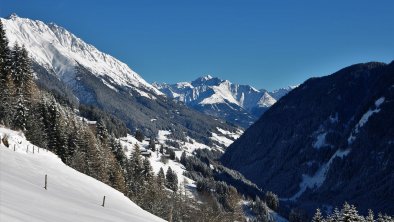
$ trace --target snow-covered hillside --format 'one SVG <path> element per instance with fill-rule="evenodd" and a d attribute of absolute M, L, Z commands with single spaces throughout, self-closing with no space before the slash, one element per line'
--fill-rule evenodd
<path fill-rule="evenodd" d="M 271 92 L 263 89 L 258 90 L 251 86 L 247 85 L 242 85 L 231 83 L 230 81 L 221 79 L 208 75 L 198 78 L 191 82 L 182 82 L 174 84 L 154 83 L 153 85 L 160 90 L 170 98 L 172 98 L 207 114 L 219 117 L 244 127 L 246 127 L 253 123 L 263 112 L 271 106 L 279 99 L 294 88 L 294 87 L 285 88 Z"/>
<path fill-rule="evenodd" d="M 33 145 L 29 143 L 21 133 L 10 130 L 4 128 L 0 128 L 0 138 L 8 137 L 9 147 L 7 148 L 1 141 L 0 150 L 0 221 L 14 222 L 15 221 L 56 221 L 60 222 L 65 221 L 128 221 L 163 221 L 163 220 L 143 210 L 131 201 L 121 193 L 105 184 L 79 172 L 67 166 L 53 153 L 34 147 L 34 154 L 33 151 Z M 43 189 L 45 175 L 48 175 L 48 183 L 47 190 Z M 106 196 L 105 207 L 101 206 L 103 200 L 103 196 Z"/>
<path fill-rule="evenodd" d="M 184 176 L 185 168 L 182 164 L 173 160 L 169 159 L 167 154 L 161 154 L 159 151 L 160 146 L 165 147 L 174 151 L 177 158 L 180 159 L 183 152 L 188 156 L 194 155 L 193 152 L 197 149 L 214 149 L 224 153 L 223 147 L 216 145 L 210 147 L 204 144 L 198 142 L 189 137 L 187 142 L 178 140 L 170 139 L 169 136 L 172 132 L 163 130 L 159 130 L 158 135 L 156 139 L 156 151 L 151 151 L 149 148 L 149 141 L 145 140 L 141 142 L 131 135 L 127 135 L 127 137 L 120 138 L 119 140 L 124 150 L 127 157 L 130 157 L 131 153 L 134 151 L 135 145 L 138 145 L 143 153 L 150 153 L 149 160 L 156 175 L 162 167 L 165 173 L 169 167 L 177 174 L 179 186 L 183 182 L 187 189 L 195 186 L 194 181 Z M 234 142 L 243 132 L 239 131 L 235 133 L 232 133 L 222 129 L 217 128 L 218 132 L 212 132 L 212 138 L 220 144 L 226 146 L 227 146 Z M 175 143 L 179 144 L 179 147 L 175 147 L 166 143 L 166 141 L 171 141 Z M 162 159 L 166 159 L 165 161 Z"/>
<path fill-rule="evenodd" d="M 46 24 L 41 21 L 18 17 L 14 14 L 7 19 L 1 18 L 10 46 L 12 46 L 16 43 L 25 46 L 33 60 L 45 68 L 48 72 L 53 73 L 60 79 L 66 82 L 71 82 L 75 77 L 76 73 L 75 68 L 80 65 L 96 76 L 100 77 L 105 84 L 111 88 L 115 88 L 112 86 L 130 87 L 141 93 L 143 97 L 148 95 L 139 89 L 143 89 L 157 95 L 162 95 L 161 92 L 147 82 L 125 64 L 113 57 L 100 51 L 93 46 L 84 42 L 84 41 L 62 27 L 52 23 Z"/>

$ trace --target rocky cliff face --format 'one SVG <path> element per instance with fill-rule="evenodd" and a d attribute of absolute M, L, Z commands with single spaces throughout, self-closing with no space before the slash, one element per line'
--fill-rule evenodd
<path fill-rule="evenodd" d="M 276 103 L 234 143 L 229 147 L 221 160 L 224 165 L 239 171 L 252 181 L 265 190 L 271 190 L 279 194 L 283 201 L 289 204 L 294 203 L 307 209 L 312 209 L 318 207 L 328 210 L 335 206 L 339 206 L 345 201 L 357 204 L 363 212 L 369 208 L 393 214 L 394 210 L 394 138 L 394 62 L 390 64 L 374 63 L 359 64 L 348 67 L 328 76 L 310 79 L 289 93 Z"/>

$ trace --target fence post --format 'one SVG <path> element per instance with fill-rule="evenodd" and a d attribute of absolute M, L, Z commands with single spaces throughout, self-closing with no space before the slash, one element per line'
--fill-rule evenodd
<path fill-rule="evenodd" d="M 34 145 L 33 147 L 33 155 L 34 153 Z"/>
<path fill-rule="evenodd" d="M 47 174 L 45 174 L 45 185 L 44 187 L 47 191 Z"/>
<path fill-rule="evenodd" d="M 28 153 L 28 147 L 30 146 L 27 145 L 26 153 Z"/>
<path fill-rule="evenodd" d="M 16 144 L 14 144 L 14 152 L 15 150 Z"/>
<path fill-rule="evenodd" d="M 103 200 L 102 207 L 106 206 L 105 205 L 105 199 L 106 197 L 104 195 Z"/>

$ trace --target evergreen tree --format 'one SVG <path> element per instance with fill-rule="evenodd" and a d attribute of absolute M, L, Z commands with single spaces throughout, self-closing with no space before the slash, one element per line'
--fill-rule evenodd
<path fill-rule="evenodd" d="M 153 152 L 156 151 L 156 147 L 155 140 L 152 136 L 152 138 L 150 138 L 149 145 L 149 149 L 153 151 Z"/>
<path fill-rule="evenodd" d="M 178 179 L 176 173 L 172 171 L 171 167 L 168 167 L 166 174 L 166 186 L 170 189 L 174 191 L 177 191 L 178 187 Z"/>
<path fill-rule="evenodd" d="M 144 158 L 143 163 L 143 179 L 144 179 L 146 183 L 151 184 L 152 184 L 154 175 L 153 176 L 153 171 L 152 167 L 148 158 Z"/>
<path fill-rule="evenodd" d="M 8 46 L 8 41 L 4 31 L 2 22 L 0 20 L 0 115 L 0 122 L 8 126 L 10 125 L 12 120 L 11 115 L 13 113 L 12 108 L 11 100 L 13 96 L 14 85 L 11 70 L 12 63 L 12 59 L 11 51 Z"/>
<path fill-rule="evenodd" d="M 12 75 L 15 87 L 15 96 L 16 100 L 14 102 L 13 106 L 15 111 L 13 119 L 13 125 L 18 129 L 25 130 L 27 118 L 27 110 L 26 101 L 24 97 L 24 80 L 23 76 L 24 76 L 23 60 L 22 50 L 16 42 L 12 51 L 12 71 L 13 69 Z"/>
<path fill-rule="evenodd" d="M 372 210 L 370 208 L 368 211 L 368 214 L 366 218 L 365 219 L 366 222 L 375 222 L 374 218 L 374 214 Z"/>
<path fill-rule="evenodd" d="M 112 152 L 115 156 L 116 159 L 119 163 L 123 170 L 124 169 L 126 168 L 127 160 L 126 156 L 120 143 L 116 140 L 115 140 L 114 136 L 111 136 L 109 142 L 109 144 L 111 148 Z"/>
<path fill-rule="evenodd" d="M 394 221 L 394 217 L 393 219 L 392 217 L 387 215 L 382 215 L 380 212 L 378 215 L 377 222 L 392 222 Z"/>
<path fill-rule="evenodd" d="M 156 178 L 158 186 L 160 190 L 164 187 L 166 180 L 163 168 L 161 167 L 157 175 L 157 178 Z"/>
<path fill-rule="evenodd" d="M 186 166 L 187 160 L 186 153 L 187 152 L 183 151 L 180 159 L 180 163 L 184 165 L 185 166 Z"/>
<path fill-rule="evenodd" d="M 97 132 L 97 137 L 100 141 L 102 144 L 107 145 L 108 143 L 108 137 L 109 139 L 108 131 L 105 125 L 105 124 L 102 119 L 99 119 L 97 122 L 96 126 Z"/>
<path fill-rule="evenodd" d="M 20 52 L 21 54 L 21 59 L 20 63 L 21 63 L 22 74 L 21 78 L 23 83 L 23 87 L 22 88 L 24 99 L 26 100 L 28 108 L 30 108 L 33 97 L 34 93 L 35 95 L 36 87 L 33 78 L 33 73 L 31 65 L 31 62 L 26 49 L 23 45 Z"/>
<path fill-rule="evenodd" d="M 325 221 L 324 218 L 321 213 L 320 209 L 318 208 L 312 219 L 312 222 L 323 222 Z"/>
<path fill-rule="evenodd" d="M 353 222 L 362 221 L 362 220 L 358 214 L 358 213 L 354 205 L 349 205 L 346 201 L 342 209 L 341 216 L 341 222 Z"/>
<path fill-rule="evenodd" d="M 60 108 L 54 99 L 52 99 L 44 111 L 46 115 L 44 118 L 47 125 L 46 127 L 47 131 L 48 139 L 48 148 L 53 151 L 61 158 L 63 162 L 67 162 L 67 158 L 70 158 L 66 155 L 67 149 L 67 137 L 65 129 L 65 123 L 63 117 L 62 119 Z"/>
<path fill-rule="evenodd" d="M 279 200 L 277 195 L 270 191 L 267 191 L 265 195 L 265 199 L 267 204 L 272 210 L 276 211 L 278 209 L 279 205 Z"/>
<path fill-rule="evenodd" d="M 1 85 L 0 90 L 1 90 L 0 107 L 0 113 L 4 114 L 0 116 L 0 123 L 2 122 L 3 124 L 10 127 L 13 121 L 14 110 L 13 103 L 15 91 L 14 83 L 10 72 L 9 70 L 9 74 L 5 75 L 4 79 L 0 85 Z"/>
<path fill-rule="evenodd" d="M 132 197 L 138 199 L 142 189 L 143 183 L 143 170 L 142 159 L 140 151 L 138 144 L 135 144 L 134 150 L 131 154 L 129 161 L 128 172 L 128 186 L 130 190 L 131 194 Z"/>
<path fill-rule="evenodd" d="M 144 139 L 145 138 L 143 133 L 139 130 L 137 130 L 135 136 L 136 139 L 140 142 L 142 142 Z"/>
<path fill-rule="evenodd" d="M 10 50 L 8 46 L 9 43 L 4 30 L 2 22 L 0 20 L 0 72 L 2 79 L 1 77 L 2 81 L 4 76 L 10 68 Z"/>

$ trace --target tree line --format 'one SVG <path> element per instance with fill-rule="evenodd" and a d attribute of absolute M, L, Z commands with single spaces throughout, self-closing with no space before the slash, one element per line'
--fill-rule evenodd
<path fill-rule="evenodd" d="M 368 211 L 368 215 L 364 216 L 359 214 L 355 206 L 349 204 L 345 202 L 342 208 L 342 209 L 335 208 L 333 212 L 328 214 L 327 216 L 323 216 L 323 215 L 320 209 L 317 209 L 312 219 L 312 222 L 393 222 L 394 220 L 391 216 L 381 214 L 380 212 L 377 216 L 378 217 L 375 216 L 373 211 L 371 210 Z M 291 221 L 302 221 L 298 219 L 300 218 L 291 218 L 290 222 Z"/>

